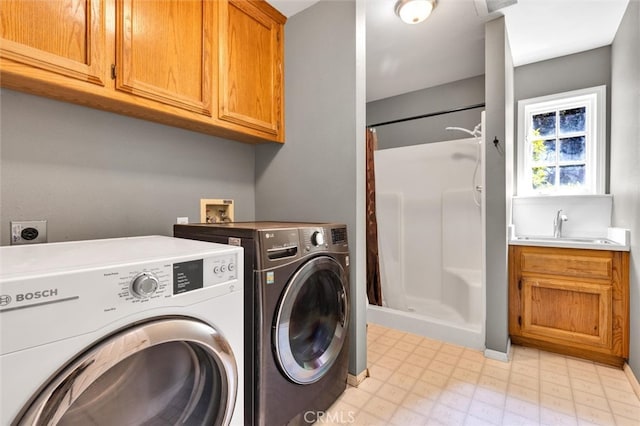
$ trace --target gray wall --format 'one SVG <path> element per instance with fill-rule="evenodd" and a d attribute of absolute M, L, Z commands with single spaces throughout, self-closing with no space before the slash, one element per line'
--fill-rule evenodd
<path fill-rule="evenodd" d="M 398 119 L 454 109 L 484 103 L 485 91 L 484 83 L 485 77 L 481 75 L 475 77 L 367 103 L 367 125 Z M 378 149 L 383 149 L 471 137 L 465 133 L 456 131 L 446 131 L 445 128 L 451 126 L 473 129 L 480 121 L 481 112 L 484 108 L 475 109 L 377 127 L 376 131 L 378 138 Z"/>
<path fill-rule="evenodd" d="M 574 90 L 611 83 L 611 71 L 610 64 L 611 46 L 606 46 L 600 48 L 526 65 L 520 66 L 515 69 L 515 95 L 516 101 L 529 98 Z"/>
<path fill-rule="evenodd" d="M 640 377 L 640 167 L 640 78 L 640 2 L 631 1 L 612 45 L 611 130 L 611 169 L 610 176 L 611 192 L 614 198 L 613 211 L 613 225 L 631 229 L 630 294 L 630 352 L 629 363 L 636 377 Z"/>
<path fill-rule="evenodd" d="M 2 245 L 9 245 L 9 220 L 47 219 L 49 242 L 153 234 L 172 235 L 172 227 L 178 216 L 188 216 L 191 221 L 199 221 L 200 198 L 231 198 L 235 200 L 236 220 L 253 220 L 255 210 L 254 165 L 255 154 L 253 146 L 105 112 L 3 89 L 0 94 L 1 139 L 0 228 Z"/>
<path fill-rule="evenodd" d="M 256 147 L 256 216 L 262 220 L 329 221 L 346 223 L 348 227 L 352 265 L 356 262 L 354 255 L 357 250 L 357 190 L 359 180 L 364 179 L 364 171 L 359 177 L 357 172 L 356 115 L 356 3 L 349 1 L 318 2 L 319 3 L 291 17 L 286 24 L 285 59 L 286 114 L 286 142 L 283 146 L 265 145 Z M 364 294 L 362 277 L 358 275 L 355 267 L 351 269 L 352 308 L 352 320 L 350 372 L 355 375 L 366 368 L 365 318 L 359 310 L 359 300 Z M 364 136 L 364 125 L 359 132 Z"/>
<path fill-rule="evenodd" d="M 484 144 L 485 156 L 485 225 L 486 235 L 485 239 L 486 279 L 486 349 L 506 354 L 508 347 L 508 301 L 506 223 L 507 212 L 506 195 L 506 172 L 504 151 L 498 151 L 491 142 L 496 137 L 504 147 L 513 143 L 511 135 L 505 140 L 513 121 L 506 117 L 510 112 L 505 105 L 513 105 L 513 69 L 510 49 L 503 16 L 486 24 L 485 31 L 485 75 L 486 123 L 485 132 L 487 143 Z"/>
<path fill-rule="evenodd" d="M 515 68 L 515 99 L 516 103 L 514 112 L 517 121 L 517 101 L 525 99 L 602 85 L 607 85 L 606 117 L 607 129 L 607 157 L 609 150 L 611 110 L 610 104 L 611 94 L 611 46 L 606 46 L 600 48 L 522 66 Z M 609 184 L 607 179 L 607 189 Z"/>

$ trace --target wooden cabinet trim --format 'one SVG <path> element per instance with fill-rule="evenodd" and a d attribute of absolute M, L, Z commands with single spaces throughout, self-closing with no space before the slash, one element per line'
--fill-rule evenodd
<path fill-rule="evenodd" d="M 612 281 L 612 310 L 613 314 L 612 323 L 613 332 L 612 351 L 616 355 L 627 358 L 629 353 L 629 257 L 629 252 L 614 252 L 614 263 Z"/>
<path fill-rule="evenodd" d="M 259 9 L 261 13 L 265 15 L 266 19 L 274 22 L 280 25 L 284 25 L 288 19 L 270 4 L 265 1 L 261 0 L 241 0 L 240 3 L 249 4 L 253 6 L 253 9 Z"/>
<path fill-rule="evenodd" d="M 519 264 L 517 260 L 520 254 L 520 249 L 514 246 L 509 246 L 508 265 L 508 273 L 509 277 L 508 288 L 508 298 L 509 302 L 508 323 L 509 334 L 513 336 L 520 335 L 522 306 L 521 288 L 518 288 L 520 278 L 519 271 Z"/>

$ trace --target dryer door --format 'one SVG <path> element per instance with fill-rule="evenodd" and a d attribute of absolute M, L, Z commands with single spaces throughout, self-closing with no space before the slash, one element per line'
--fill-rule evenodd
<path fill-rule="evenodd" d="M 346 288 L 348 280 L 343 267 L 331 257 L 321 256 L 311 260 L 298 269 L 288 283 L 277 310 L 274 337 L 275 356 L 281 369 L 291 381 L 300 384 L 309 384 L 320 380 L 331 367 L 337 358 L 344 344 L 347 335 L 349 311 Z"/>
<path fill-rule="evenodd" d="M 235 358 L 228 344 L 222 335 L 205 323 L 185 318 L 170 318 L 140 324 L 113 335 L 98 344 L 80 356 L 52 380 L 27 409 L 18 424 L 33 425 L 156 425 L 160 424 L 213 425 L 228 424 L 235 404 L 237 388 L 237 374 Z"/>

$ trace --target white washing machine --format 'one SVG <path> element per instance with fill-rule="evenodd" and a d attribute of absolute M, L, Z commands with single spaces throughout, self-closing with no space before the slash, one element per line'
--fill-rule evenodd
<path fill-rule="evenodd" d="M 0 315 L 1 351 L 0 424 L 115 425 L 204 425 L 243 424 L 243 253 L 240 247 L 167 237 L 151 236 L 9 247 L 0 247 Z"/>

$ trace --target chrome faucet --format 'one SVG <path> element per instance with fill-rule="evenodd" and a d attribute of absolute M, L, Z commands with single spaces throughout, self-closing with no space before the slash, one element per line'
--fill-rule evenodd
<path fill-rule="evenodd" d="M 554 237 L 557 238 L 562 238 L 562 223 L 568 221 L 568 217 L 564 214 L 562 214 L 563 210 L 559 209 L 556 214 L 556 216 L 553 223 L 554 229 Z"/>

